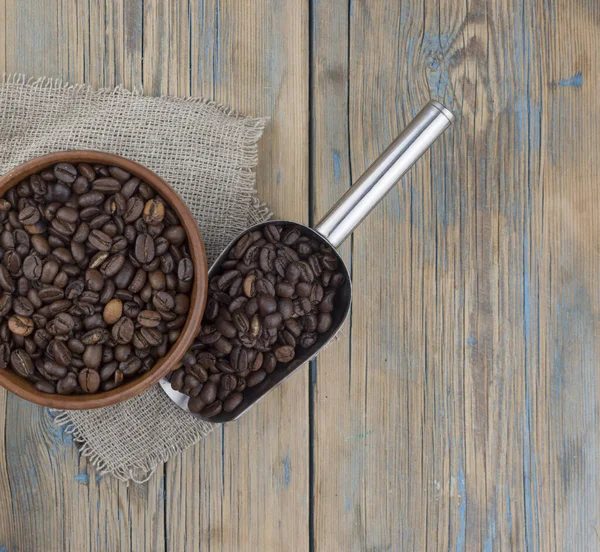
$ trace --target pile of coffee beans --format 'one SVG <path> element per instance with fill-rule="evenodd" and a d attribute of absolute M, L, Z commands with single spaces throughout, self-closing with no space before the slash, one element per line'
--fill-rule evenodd
<path fill-rule="evenodd" d="M 301 226 L 270 224 L 242 236 L 230 251 L 228 258 L 209 282 L 209 297 L 201 329 L 194 344 L 184 357 L 181 368 L 171 374 L 171 386 L 192 398 L 188 402 L 189 410 L 209 418 L 223 412 L 232 412 L 242 403 L 244 390 L 258 385 L 276 369 L 293 360 L 298 348 L 309 348 L 317 342 L 318 335 L 327 333 L 331 329 L 336 290 L 344 281 L 344 274 L 338 270 L 338 256 L 328 246 L 309 235 L 304 235 Z"/>
<path fill-rule="evenodd" d="M 187 235 L 176 215 L 151 186 L 117 166 L 59 163 L 53 167 L 31 176 L 9 190 L 0 201 L 0 318 L 0 369 L 10 369 L 33 382 L 38 391 L 65 395 L 108 391 L 151 369 L 177 339 L 186 321 L 194 275 L 187 244 Z"/>

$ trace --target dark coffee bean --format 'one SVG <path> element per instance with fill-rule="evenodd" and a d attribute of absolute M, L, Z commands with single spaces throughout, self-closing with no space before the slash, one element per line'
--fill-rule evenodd
<path fill-rule="evenodd" d="M 88 289 L 93 292 L 98 292 L 102 290 L 104 283 L 104 278 L 102 274 L 99 270 L 95 269 L 88 269 L 85 274 L 85 284 Z"/>
<path fill-rule="evenodd" d="M 257 302 L 260 314 L 264 317 L 276 311 L 278 306 L 275 298 L 269 295 L 261 295 L 257 297 Z"/>
<path fill-rule="evenodd" d="M 29 354 L 25 350 L 17 349 L 10 354 L 10 365 L 13 371 L 22 377 L 29 378 L 34 375 L 35 369 L 33 361 Z"/>
<path fill-rule="evenodd" d="M 281 239 L 282 243 L 288 246 L 292 245 L 297 241 L 301 234 L 301 230 L 296 226 L 290 226 L 283 231 L 281 235 Z"/>
<path fill-rule="evenodd" d="M 159 291 L 154 295 L 153 299 L 153 303 L 154 307 L 160 311 L 170 311 L 173 309 L 175 302 L 172 296 L 168 292 L 164 291 Z"/>
<path fill-rule="evenodd" d="M 124 361 L 119 364 L 119 371 L 126 377 L 130 377 L 136 374 L 140 370 L 142 366 L 142 361 L 137 356 L 132 356 L 125 361 Z"/>
<path fill-rule="evenodd" d="M 127 248 L 128 244 L 128 240 L 123 236 L 116 235 L 113 239 L 112 245 L 110 251 L 112 253 L 116 253 L 123 252 Z"/>
<path fill-rule="evenodd" d="M 90 191 L 90 192 L 83 194 L 78 197 L 78 206 L 82 208 L 96 207 L 101 204 L 104 200 L 104 194 L 99 191 Z M 79 214 L 84 218 L 82 213 Z M 86 218 L 90 216 L 88 213 Z M 100 214 L 99 211 L 95 214 Z"/>
<path fill-rule="evenodd" d="M 294 285 L 287 281 L 282 281 L 275 286 L 276 293 L 278 297 L 287 298 L 292 297 L 295 293 L 295 289 Z"/>
<path fill-rule="evenodd" d="M 3 293 L 0 297 L 0 316 L 3 317 L 11 311 L 13 303 L 13 299 L 11 294 L 7 293 Z"/>
<path fill-rule="evenodd" d="M 323 299 L 324 295 L 324 291 L 322 285 L 315 281 L 312 285 L 311 291 L 309 299 L 313 305 L 318 305 Z"/>
<path fill-rule="evenodd" d="M 345 277 L 341 272 L 337 272 L 335 273 L 334 273 L 329 284 L 332 288 L 336 288 L 343 284 L 345 281 Z"/>
<path fill-rule="evenodd" d="M 95 369 L 99 367 L 101 363 L 102 359 L 102 345 L 90 345 L 86 347 L 86 348 L 82 356 L 82 359 L 86 367 Z"/>
<path fill-rule="evenodd" d="M 118 289 L 124 289 L 128 287 L 132 280 L 136 272 L 136 270 L 132 263 L 127 259 L 126 259 L 120 271 L 114 276 L 113 280 L 115 284 Z"/>
<path fill-rule="evenodd" d="M 7 268 L 2 264 L 0 264 L 0 287 L 5 291 L 11 293 L 15 291 L 15 284 L 13 278 L 10 274 Z"/>
<path fill-rule="evenodd" d="M 288 345 L 284 345 L 279 347 L 274 350 L 274 354 L 277 361 L 286 363 L 292 361 L 295 355 L 294 347 Z"/>
<path fill-rule="evenodd" d="M 317 327 L 316 329 L 318 333 L 326 333 L 331 328 L 332 322 L 332 317 L 330 313 L 322 312 L 317 316 Z"/>
<path fill-rule="evenodd" d="M 94 218 L 102 213 L 100 207 L 96 206 L 84 207 L 80 212 L 80 217 L 84 222 L 88 222 L 94 219 Z"/>
<path fill-rule="evenodd" d="M 206 351 L 202 351 L 196 354 L 196 361 L 202 366 L 207 369 L 215 366 L 216 360 L 214 355 Z"/>
<path fill-rule="evenodd" d="M 281 235 L 281 228 L 272 224 L 268 224 L 270 225 L 265 226 L 263 230 L 263 235 L 268 241 L 272 243 L 276 243 L 280 241 Z"/>
<path fill-rule="evenodd" d="M 190 258 L 184 258 L 179 261 L 178 268 L 177 272 L 179 280 L 186 282 L 193 280 L 194 271 L 193 264 Z"/>
<path fill-rule="evenodd" d="M 223 400 L 227 397 L 236 389 L 237 385 L 237 379 L 235 375 L 230 374 L 226 374 L 221 377 L 219 386 L 218 391 L 218 395 L 219 400 Z"/>
<path fill-rule="evenodd" d="M 234 324 L 222 318 L 218 318 L 216 322 L 216 329 L 224 336 L 229 339 L 233 338 L 237 335 L 237 331 Z"/>
<path fill-rule="evenodd" d="M 48 305 L 48 309 L 50 316 L 54 316 L 62 312 L 68 311 L 72 305 L 71 301 L 67 299 L 58 299 Z"/>
<path fill-rule="evenodd" d="M 20 315 L 26 317 L 30 317 L 34 311 L 34 307 L 27 297 L 20 296 L 15 298 L 12 302 L 12 307 L 15 314 Z"/>
<path fill-rule="evenodd" d="M 82 222 L 77 228 L 72 238 L 76 243 L 82 243 L 86 242 L 90 232 L 90 227 L 86 222 Z"/>
<path fill-rule="evenodd" d="M 85 345 L 100 345 L 105 343 L 109 340 L 110 336 L 109 332 L 103 328 L 95 328 L 88 331 L 81 336 L 81 342 Z"/>
<path fill-rule="evenodd" d="M 230 353 L 232 349 L 232 344 L 228 339 L 223 336 L 221 336 L 218 340 L 213 343 L 213 346 L 215 350 L 226 355 Z"/>
<path fill-rule="evenodd" d="M 127 200 L 136 192 L 139 185 L 140 181 L 137 177 L 133 177 L 124 183 L 121 189 L 121 193 Z"/>
<path fill-rule="evenodd" d="M 263 369 L 250 373 L 246 378 L 246 384 L 249 389 L 257 385 L 263 381 L 267 375 L 266 371 L 262 370 Z"/>
<path fill-rule="evenodd" d="M 130 173 L 119 167 L 114 166 L 110 166 L 108 169 L 111 176 L 116 179 L 121 183 L 125 182 L 130 179 L 131 176 Z"/>
<path fill-rule="evenodd" d="M 44 380 L 40 380 L 35 383 L 34 386 L 37 390 L 43 393 L 49 394 L 53 394 L 57 392 L 54 384 L 48 381 Z"/>
<path fill-rule="evenodd" d="M 132 293 L 137 294 L 144 286 L 146 282 L 147 278 L 147 273 L 144 269 L 140 268 L 136 272 L 132 280 L 127 289 Z"/>
<path fill-rule="evenodd" d="M 302 318 L 302 326 L 304 330 L 310 333 L 315 332 L 317 327 L 317 316 L 312 313 L 303 317 Z"/>
<path fill-rule="evenodd" d="M 274 354 L 270 353 L 264 355 L 264 358 L 262 366 L 266 373 L 272 373 L 275 369 L 277 364 L 277 360 Z"/>
<path fill-rule="evenodd" d="M 147 234 L 142 234 L 137 237 L 135 247 L 135 253 L 137 260 L 141 263 L 147 263 L 153 260 L 155 255 L 154 241 L 153 241 L 152 237 Z"/>
<path fill-rule="evenodd" d="M 100 214 L 90 220 L 89 225 L 91 229 L 102 229 L 104 233 L 108 235 L 112 238 L 115 233 L 110 229 L 108 233 L 104 229 L 105 226 L 111 228 L 110 222 L 112 217 L 108 214 Z"/>
<path fill-rule="evenodd" d="M 320 313 L 331 313 L 334 309 L 334 302 L 336 293 L 335 290 L 327 290 L 324 294 L 322 300 L 318 306 Z"/>
<path fill-rule="evenodd" d="M 176 294 L 174 298 L 174 312 L 179 315 L 184 315 L 188 313 L 190 304 L 190 300 L 188 296 L 183 294 Z"/>
<path fill-rule="evenodd" d="M 92 190 L 101 192 L 105 193 L 109 193 L 113 194 L 121 190 L 121 183 L 114 178 L 108 177 L 103 177 L 97 179 L 92 182 Z"/>
<path fill-rule="evenodd" d="M 209 381 L 204 384 L 199 396 L 203 402 L 207 404 L 211 403 L 216 399 L 217 395 L 217 386 L 213 383 Z"/>
<path fill-rule="evenodd" d="M 89 368 L 85 368 L 79 373 L 78 380 L 79 384 L 81 388 L 84 393 L 95 393 L 98 391 L 101 382 L 99 373 L 95 370 Z"/>
<path fill-rule="evenodd" d="M 72 190 L 74 194 L 80 195 L 84 194 L 90 191 L 91 187 L 90 182 L 83 176 L 78 176 L 72 186 Z"/>
<path fill-rule="evenodd" d="M 72 165 L 68 163 L 59 163 L 55 165 L 53 170 L 54 176 L 57 180 L 70 184 L 74 182 L 78 174 L 76 168 Z"/>
<path fill-rule="evenodd" d="M 272 282 L 266 277 L 257 279 L 256 284 L 256 291 L 257 295 L 262 295 L 266 294 L 274 297 L 276 294 L 275 288 Z"/>
<path fill-rule="evenodd" d="M 226 412 L 232 412 L 241 404 L 243 397 L 242 393 L 238 392 L 229 395 L 223 403 L 223 410 Z"/>
<path fill-rule="evenodd" d="M 71 351 L 65 343 L 61 341 L 54 339 L 49 343 L 48 348 L 49 352 L 56 363 L 62 366 L 67 366 L 71 363 L 72 357 Z"/>
<path fill-rule="evenodd" d="M 43 266 L 43 262 L 39 257 L 32 255 L 28 255 L 24 260 L 22 265 L 23 273 L 28 280 L 36 281 L 40 279 L 42 272 Z"/>
<path fill-rule="evenodd" d="M 241 259 L 244 255 L 246 251 L 250 246 L 253 242 L 253 237 L 249 234 L 244 234 L 236 243 L 234 247 L 230 250 L 229 257 L 233 259 Z"/>
<path fill-rule="evenodd" d="M 67 372 L 67 368 L 64 366 L 52 361 L 47 360 L 43 364 L 43 368 L 45 375 L 54 381 L 56 381 L 66 376 Z"/>
<path fill-rule="evenodd" d="M 74 374 L 70 373 L 61 379 L 56 383 L 56 393 L 63 395 L 70 395 L 76 392 L 77 386 L 77 378 Z"/>
<path fill-rule="evenodd" d="M 139 313 L 137 317 L 137 321 L 141 326 L 150 328 L 154 328 L 159 325 L 162 319 L 159 313 L 155 311 L 151 310 L 144 310 Z"/>
<path fill-rule="evenodd" d="M 97 250 L 102 251 L 109 251 L 111 247 L 112 243 L 112 238 L 100 230 L 95 229 L 90 232 L 88 238 L 88 242 L 90 246 Z"/>
<path fill-rule="evenodd" d="M 222 411 L 223 405 L 222 401 L 218 400 L 205 407 L 200 413 L 203 417 L 209 418 L 213 417 L 217 415 Z"/>
<path fill-rule="evenodd" d="M 157 291 L 161 291 L 166 288 L 165 278 L 165 274 L 160 270 L 153 270 L 148 276 L 148 280 L 153 290 Z"/>
<path fill-rule="evenodd" d="M 299 297 L 293 301 L 294 311 L 297 316 L 307 315 L 311 312 L 312 306 L 310 300 L 306 297 Z"/>
<path fill-rule="evenodd" d="M 116 275 L 120 271 L 123 266 L 125 262 L 125 256 L 116 254 L 118 255 L 112 255 L 105 260 L 101 266 L 100 270 L 106 277 L 110 278 Z"/>
<path fill-rule="evenodd" d="M 17 336 L 27 336 L 31 334 L 35 328 L 33 320 L 29 317 L 23 316 L 17 314 L 8 319 L 8 327 L 11 333 Z"/>
<path fill-rule="evenodd" d="M 148 344 L 150 346 L 156 346 L 160 344 L 162 340 L 162 336 L 160 331 L 155 328 L 143 327 L 139 330 L 141 335 Z"/>
<path fill-rule="evenodd" d="M 141 309 L 137 303 L 133 301 L 125 301 L 123 304 L 123 315 L 129 318 L 134 319 L 138 316 L 141 311 Z"/>
<path fill-rule="evenodd" d="M 33 205 L 28 205 L 19 212 L 18 217 L 20 223 L 24 225 L 32 225 L 37 223 L 40 219 L 40 213 L 38 209 Z"/>
<path fill-rule="evenodd" d="M 99 375 L 102 382 L 107 381 L 114 377 L 115 372 L 120 364 L 116 361 L 111 361 L 103 365 L 99 371 Z"/>
<path fill-rule="evenodd" d="M 126 344 L 132 341 L 133 336 L 135 328 L 133 323 L 131 319 L 123 316 L 116 322 L 112 328 L 111 334 L 113 338 L 117 344 Z"/>
<path fill-rule="evenodd" d="M 31 237 L 31 244 L 34 249 L 40 256 L 45 257 L 51 253 L 51 248 L 49 244 L 47 239 L 43 236 L 39 235 L 35 235 Z"/>
<path fill-rule="evenodd" d="M 46 329 L 50 334 L 54 336 L 68 334 L 73 328 L 75 324 L 72 316 L 67 313 L 63 312 L 58 314 L 46 325 Z"/>
<path fill-rule="evenodd" d="M 312 347 L 316 342 L 318 337 L 316 333 L 305 333 L 301 335 L 299 342 L 301 347 L 306 348 Z"/>
<path fill-rule="evenodd" d="M 267 247 L 263 247 L 260 253 L 259 258 L 259 265 L 261 269 L 265 272 L 269 272 L 274 269 L 274 263 L 276 258 L 276 254 L 274 250 Z"/>
<path fill-rule="evenodd" d="M 144 203 L 142 199 L 136 196 L 137 197 L 130 197 L 127 201 L 124 215 L 123 216 L 125 223 L 131 223 L 139 219 L 142 213 L 144 207 Z M 126 197 L 122 189 L 121 193 Z"/>

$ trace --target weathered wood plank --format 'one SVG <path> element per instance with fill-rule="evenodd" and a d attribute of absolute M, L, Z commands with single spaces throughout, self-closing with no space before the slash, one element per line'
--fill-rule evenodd
<path fill-rule="evenodd" d="M 161 472 L 146 484 L 131 489 L 111 478 L 97 478 L 85 460 L 80 458 L 69 436 L 53 427 L 47 411 L 10 396 L 6 403 L 6 422 L 0 423 L 6 438 L 0 441 L 0 475 L 0 500 L 3 506 L 8 492 L 13 502 L 0 523 L 0 548 L 5 542 L 22 550 L 161 550 L 164 546 L 164 494 Z M 30 76 L 46 75 L 72 82 L 87 82 L 95 86 L 113 86 L 120 83 L 130 86 L 142 85 L 142 2 L 128 2 L 125 7 L 112 2 L 92 2 L 87 12 L 87 3 L 49 1 L 41 2 L 8 2 L 5 22 L 7 51 L 5 71 L 26 73 Z M 4 393 L 0 406 L 4 413 Z"/>
<path fill-rule="evenodd" d="M 599 342 L 598 289 L 592 267 L 599 266 L 597 195 L 594 184 L 597 168 L 595 73 L 589 74 L 598 55 L 593 8 L 568 2 L 550 13 L 542 2 L 510 3 L 472 2 L 467 13 L 454 2 L 441 5 L 353 2 L 348 13 L 343 4 L 316 2 L 313 28 L 315 219 L 322 215 L 344 188 L 372 161 L 430 94 L 453 108 L 460 116 L 455 127 L 355 234 L 347 258 L 352 261 L 355 289 L 353 320 L 345 335 L 318 358 L 314 394 L 314 501 L 315 549 L 583 549 L 596 547 L 597 467 L 598 396 L 595 385 Z M 344 18 L 350 16 L 349 41 L 344 32 Z M 343 114 L 349 97 L 349 117 Z"/>
<path fill-rule="evenodd" d="M 307 371 L 294 378 L 264 400 L 238 423 L 230 424 L 209 436 L 206 441 L 167 463 L 167 536 L 170 550 L 308 550 L 308 471 L 309 467 Z M 213 98 L 247 114 L 268 116 L 272 119 L 261 142 L 258 181 L 260 196 L 270 204 L 277 216 L 306 221 L 308 214 L 308 7 L 302 3 L 286 1 L 276 3 L 264 0 L 250 4 L 218 1 L 193 1 L 191 5 L 192 41 L 192 94 Z"/>

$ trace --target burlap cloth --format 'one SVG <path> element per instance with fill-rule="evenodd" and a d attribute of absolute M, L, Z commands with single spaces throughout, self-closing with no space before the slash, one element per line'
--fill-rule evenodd
<path fill-rule="evenodd" d="M 219 105 L 199 99 L 152 98 L 119 88 L 108 90 L 95 90 L 81 85 L 71 86 L 49 79 L 26 80 L 23 75 L 4 75 L 0 89 L 0 175 L 34 157 L 58 150 L 93 149 L 119 154 L 138 162 L 155 172 L 174 188 L 188 205 L 202 232 L 210 264 L 226 244 L 245 228 L 269 217 L 269 210 L 256 197 L 254 170 L 257 162 L 257 143 L 263 131 L 265 120 L 243 117 Z M 97 410 L 56 412 L 55 423 L 67 427 L 81 451 L 100 473 L 113 475 L 121 480 L 141 482 L 149 478 L 159 464 L 206 436 L 214 426 L 195 419 L 175 406 L 156 385 L 144 394 L 119 405 Z"/>

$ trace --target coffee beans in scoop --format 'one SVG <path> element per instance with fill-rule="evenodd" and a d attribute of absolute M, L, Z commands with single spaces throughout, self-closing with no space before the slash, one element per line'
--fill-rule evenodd
<path fill-rule="evenodd" d="M 117 166 L 59 163 L 53 167 L 31 176 L 8 191 L 0 201 L 0 340 L 0 369 L 10 370 L 33 382 L 38 391 L 65 395 L 108 391 L 150 370 L 178 338 L 187 317 L 194 274 L 185 231 L 175 213 L 151 186 Z"/>
<path fill-rule="evenodd" d="M 245 390 L 261 383 L 273 372 L 294 359 L 298 350 L 312 347 L 317 341 L 319 334 L 326 334 L 331 329 L 336 290 L 345 280 L 344 274 L 338 270 L 338 257 L 328 246 L 309 235 L 303 235 L 302 228 L 296 225 L 269 224 L 256 231 L 249 232 L 242 236 L 230 251 L 228 259 L 221 265 L 220 270 L 209 282 L 209 296 L 200 332 L 194 344 L 184 357 L 181 368 L 171 374 L 171 387 L 191 397 L 188 404 L 189 410 L 209 418 L 223 412 L 232 412 L 241 404 Z"/>

